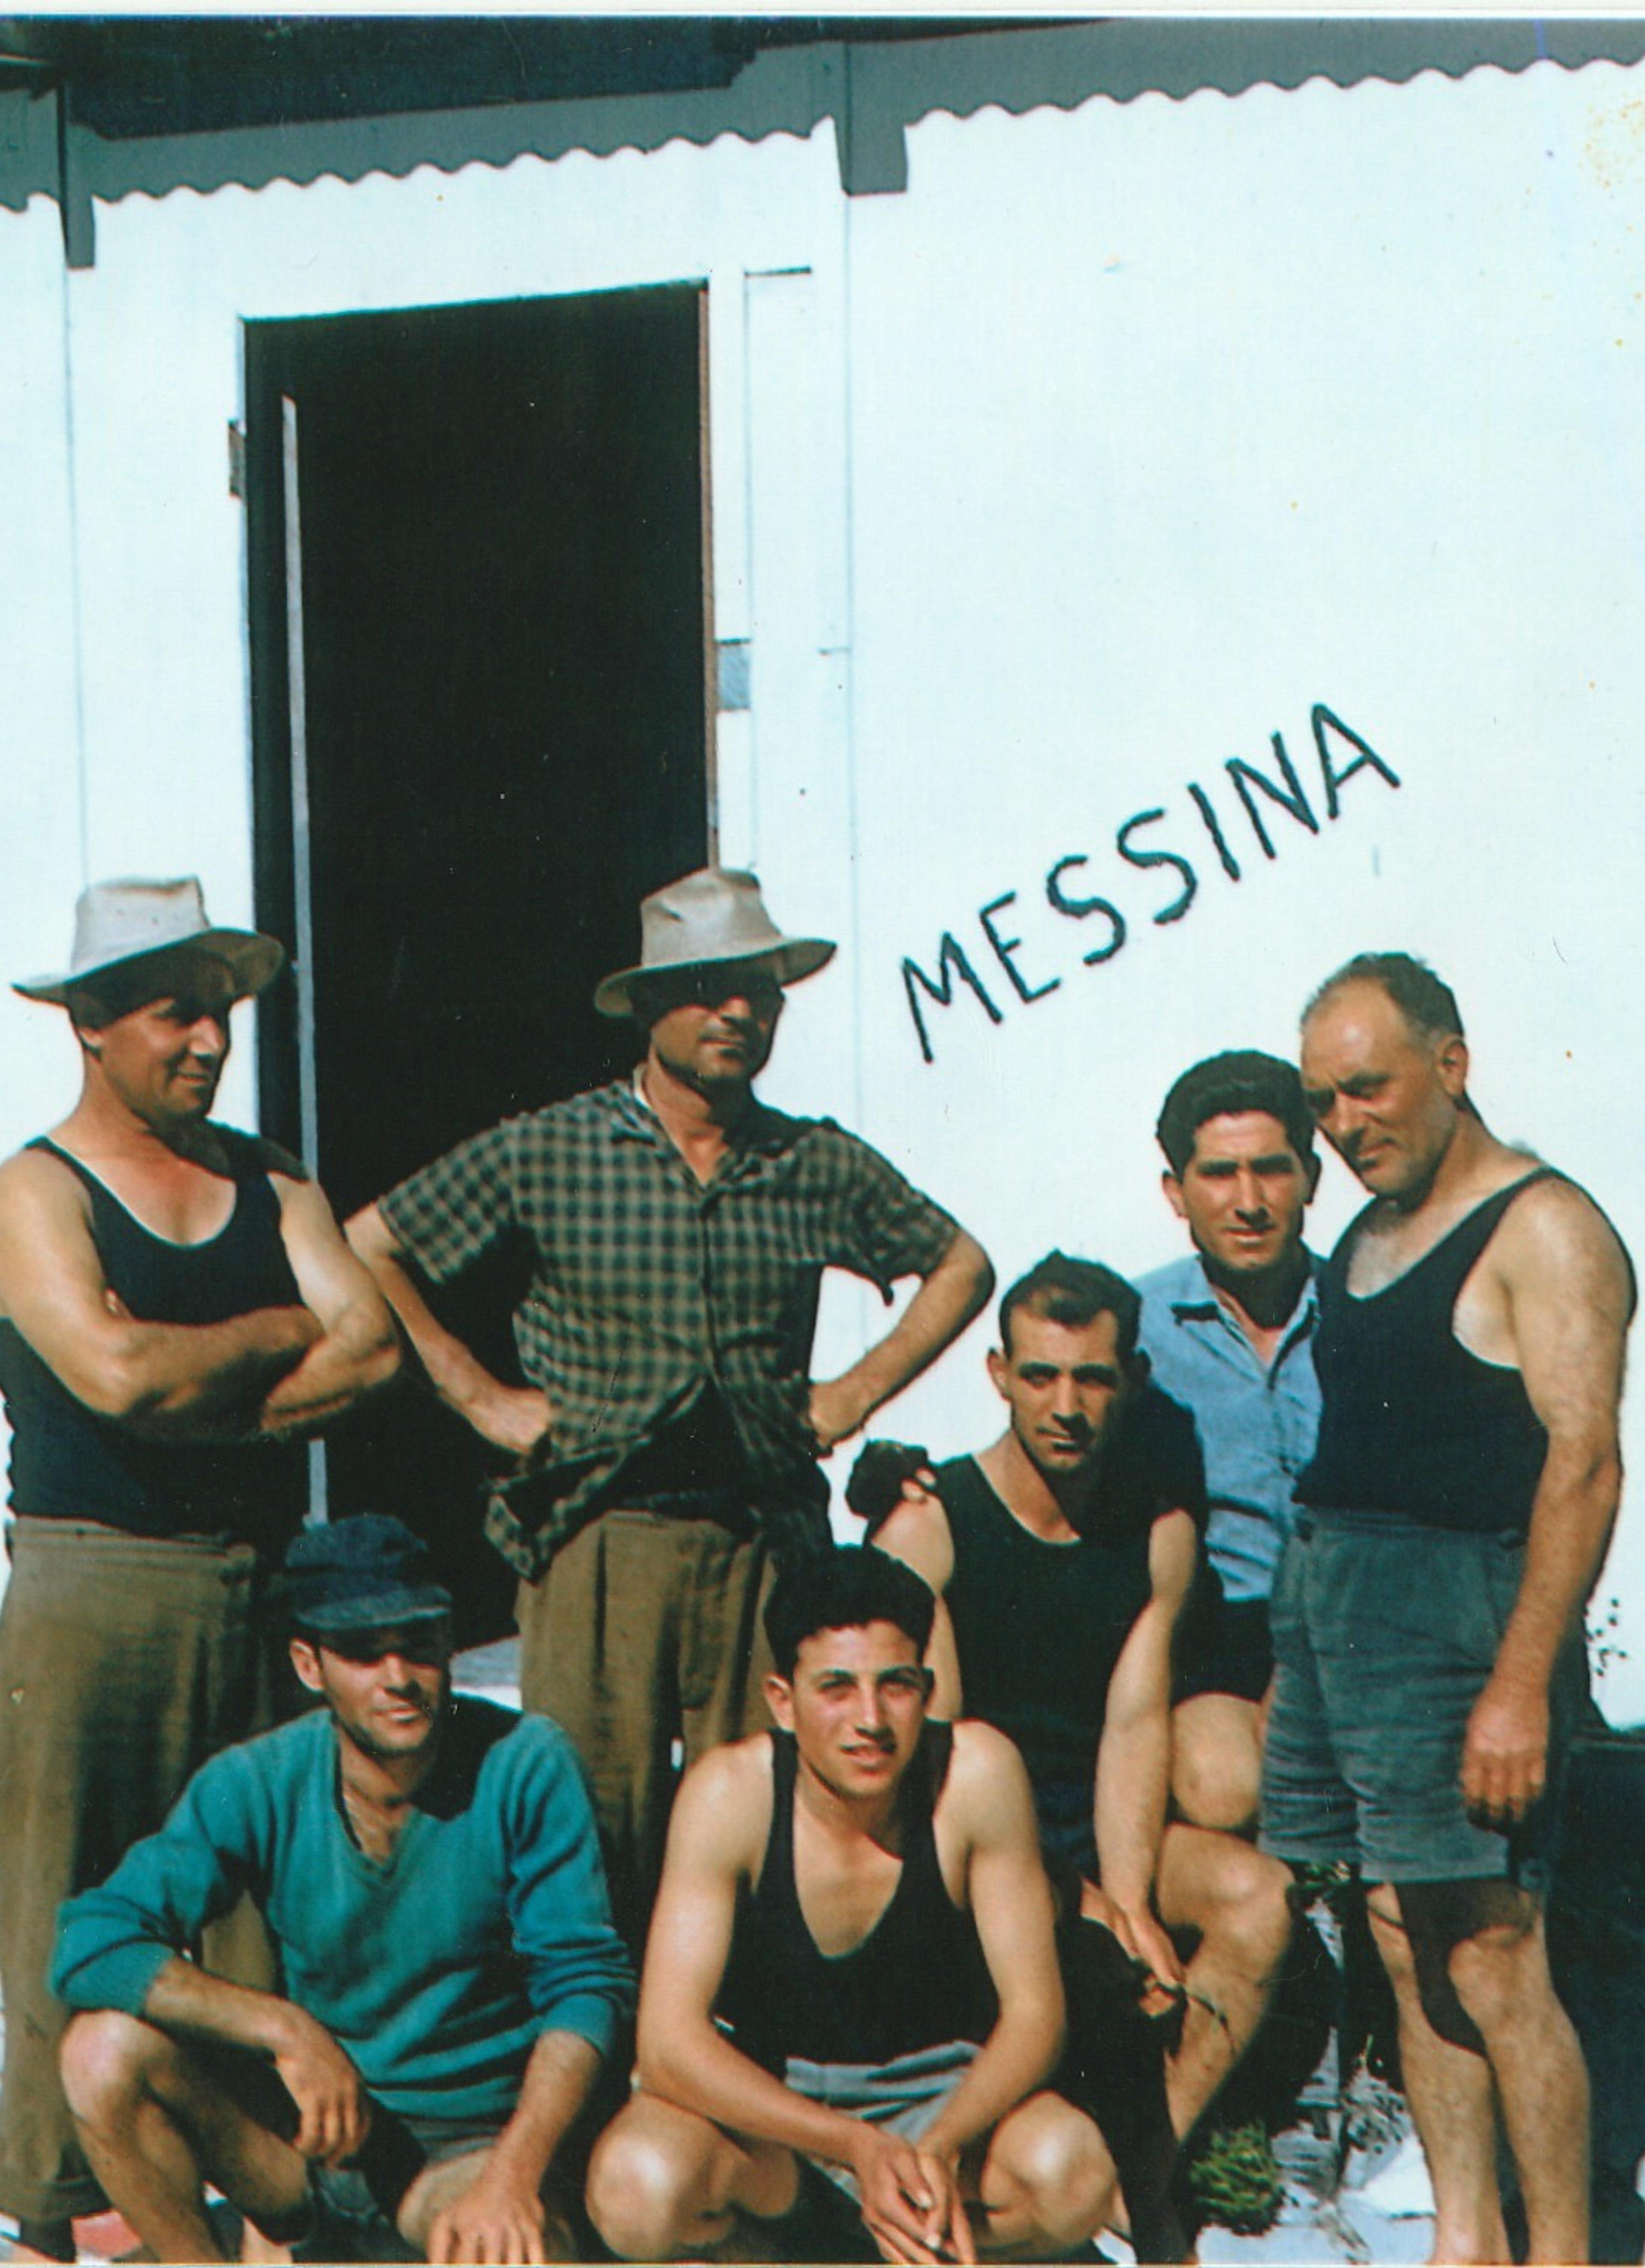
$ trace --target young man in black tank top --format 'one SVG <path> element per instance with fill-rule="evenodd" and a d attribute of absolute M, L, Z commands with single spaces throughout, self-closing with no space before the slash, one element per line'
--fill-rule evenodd
<path fill-rule="evenodd" d="M 49 1140 L 30 1145 L 0 1169 L 0 1374 L 13 1432 L 11 1575 L 0 1619 L 0 1679 L 13 1702 L 0 1719 L 0 1983 L 7 2017 L 5 2078 L 0 2098 L 0 2201 L 35 2250 L 71 2257 L 70 2218 L 101 2203 L 75 2146 L 55 2063 L 63 2018 L 42 1981 L 58 1902 L 109 1871 L 129 1844 L 153 1830 L 203 1756 L 252 1730 L 261 1696 L 254 1609 L 262 1572 L 301 1517 L 301 1473 L 267 1446 L 311 1431 L 394 1375 L 399 1351 L 387 1306 L 339 1233 L 322 1194 L 291 1159 L 210 1122 L 235 1000 L 262 990 L 284 961 L 275 939 L 209 924 L 197 881 L 100 884 L 81 897 L 70 970 L 17 987 L 26 997 L 67 1007 L 82 1054 L 82 1096 Z"/>
<path fill-rule="evenodd" d="M 1399 2004 L 1404 2077 L 1435 2184 L 1436 2259 L 1479 2261 L 1509 2257 L 1496 2175 L 1497 2105 L 1524 2196 L 1531 2259 L 1579 2261 L 1587 2249 L 1588 2088 L 1580 2045 L 1552 1987 L 1543 1933 L 1538 1842 L 1540 1800 L 1585 1689 L 1582 1612 L 1607 1549 L 1619 1498 L 1618 1401 L 1634 1286 L 1627 1256 L 1607 1222 L 1581 1189 L 1491 1136 L 1467 1095 L 1468 1052 L 1451 991 L 1421 962 L 1391 953 L 1359 956 L 1325 983 L 1304 1014 L 1301 1066 L 1308 1101 L 1324 1135 L 1373 1196 L 1321 1275 L 1317 1365 L 1324 1398 L 1318 1448 L 1297 1490 L 1302 1511 L 1275 1591 L 1276 1690 L 1265 1758 L 1263 1843 L 1287 1859 L 1356 1860 Z"/>
<path fill-rule="evenodd" d="M 1053 1947 L 1051 1893 L 1039 1860 L 1029 1791 L 1018 1756 L 988 1726 L 926 1727 L 931 1594 L 904 1566 L 871 1549 L 828 1551 L 779 1577 L 766 1616 L 776 1670 L 766 1690 L 779 1731 L 711 1752 L 689 1772 L 675 1806 L 640 1996 L 639 2091 L 601 2141 L 590 2172 L 588 2209 L 607 2243 L 628 2259 L 694 2257 L 729 2237 L 739 2213 L 776 2223 L 800 2205 L 808 2162 L 852 2194 L 879 2251 L 896 2261 L 972 2260 L 977 2245 L 1030 2257 L 1064 2257 L 1099 2227 L 1112 2192 L 1112 2164 L 1094 2124 L 1043 2087 L 1061 2047 L 1064 2007 Z"/>
<path fill-rule="evenodd" d="M 1165 1992 L 1187 1991 L 1182 2037 L 1167 2066 L 1167 2095 L 1174 2133 L 1186 2136 L 1250 2041 L 1266 2006 L 1292 1930 L 1287 1871 L 1233 1835 L 1169 1820 L 1172 1642 L 1199 1558 L 1195 1476 L 1147 1461 L 1135 1469 L 1113 1454 L 1127 1406 L 1147 1390 L 1137 1351 L 1140 1298 L 1123 1278 L 1101 1265 L 1052 1253 L 1005 1294 L 989 1373 L 1010 1411 L 1007 1432 L 985 1452 L 937 1468 L 929 1491 L 912 1482 L 876 1538 L 919 1572 L 943 1600 L 933 1648 L 940 1716 L 974 1711 L 1011 1734 L 1027 1758 L 1047 1853 L 1079 1874 L 1081 1911 L 1112 1932 Z M 1150 1430 L 1162 1433 L 1169 1403 Z"/>

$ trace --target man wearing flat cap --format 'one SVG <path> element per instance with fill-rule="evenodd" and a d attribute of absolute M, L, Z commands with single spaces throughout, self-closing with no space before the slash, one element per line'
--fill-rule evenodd
<path fill-rule="evenodd" d="M 33 2249 L 70 2258 L 70 2218 L 101 2203 L 77 2150 L 55 2073 L 61 2015 L 43 1984 L 59 1902 L 107 1874 L 130 1843 L 154 1829 L 203 1757 L 267 1720 L 267 1662 L 256 1621 L 262 1579 L 301 1516 L 301 1464 L 277 1445 L 314 1429 L 394 1374 L 399 1358 L 391 1316 L 300 1165 L 267 1145 L 216 1124 L 209 1115 L 228 1052 L 231 1006 L 268 985 L 284 961 L 276 939 L 210 924 L 197 880 L 103 882 L 81 895 L 70 968 L 16 987 L 26 998 L 66 1008 L 81 1053 L 82 1094 L 68 1119 L 0 1167 L 0 1381 L 12 1432 L 11 1578 L 0 1619 L 0 1967 L 7 2050 L 0 2111 L 0 2208 L 16 2214 Z"/>
<path fill-rule="evenodd" d="M 91 2162 L 152 2259 L 196 2261 L 226 2257 L 203 2199 L 210 2180 L 273 2242 L 303 2242 L 308 2257 L 524 2263 L 576 2257 L 565 2159 L 588 2139 L 578 2122 L 632 2006 L 632 1971 L 610 1920 L 593 1817 L 576 1756 L 553 1724 L 450 1693 L 450 1595 L 428 1579 L 426 1548 L 394 1518 L 368 1513 L 303 1533 L 286 1554 L 292 1667 L 325 1707 L 213 1758 L 194 1777 L 162 1830 L 133 1847 L 107 1882 L 69 1902 L 61 1918 L 51 1983 L 77 2014 L 62 2048 L 64 2079 Z M 184 1955 L 201 1928 L 245 1887 L 264 1917 L 279 1956 L 280 1992 L 247 1991 Z"/>
<path fill-rule="evenodd" d="M 768 1058 L 786 987 L 824 966 L 833 945 L 777 930 L 750 873 L 708 867 L 644 901 L 641 961 L 607 978 L 594 994 L 601 1012 L 634 1018 L 649 1037 L 637 1075 L 505 1123 L 468 1140 L 356 1216 L 348 1233 L 398 1313 L 440 1397 L 520 1468 L 493 1493 L 487 1533 L 520 1573 L 521 1696 L 566 1727 L 590 1767 L 619 1926 L 638 1945 L 659 1877 L 677 1738 L 688 1758 L 758 1725 L 764 1658 L 757 1611 L 771 1559 L 827 1543 L 827 1488 L 815 1463 L 946 1348 L 986 1298 L 992 1277 L 981 1247 L 876 1152 L 830 1121 L 792 1118 L 759 1103 L 751 1085 Z M 525 1387 L 505 1386 L 437 1321 L 424 1297 L 505 1238 L 524 1241 L 534 1272 L 513 1322 Z M 844 1268 L 889 1291 L 899 1278 L 924 1279 L 896 1325 L 838 1379 L 813 1382 L 808 1373 L 820 1279 L 826 1267 Z"/>

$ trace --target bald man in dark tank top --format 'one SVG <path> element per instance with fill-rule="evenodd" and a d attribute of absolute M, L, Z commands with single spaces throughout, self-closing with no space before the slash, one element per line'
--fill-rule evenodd
<path fill-rule="evenodd" d="M 154 1830 L 204 1756 L 253 1731 L 267 1697 L 257 1608 L 262 1577 L 302 1517 L 302 1468 L 277 1446 L 311 1432 L 394 1376 L 400 1356 L 387 1305 L 337 1230 L 324 1197 L 293 1159 L 209 1116 L 229 1049 L 230 1008 L 274 979 L 285 956 L 275 939 L 209 924 L 197 881 L 97 884 L 80 898 L 70 968 L 16 987 L 25 997 L 66 1008 L 81 1051 L 82 1094 L 68 1118 L 0 1167 L 0 1380 L 12 1430 L 11 1573 L 0 1623 L 0 1983 L 7 2018 L 0 2121 L 0 2201 L 33 2252 L 72 2258 L 71 2218 L 99 2209 L 102 2195 L 80 2159 L 57 2076 L 56 2045 L 65 2019 L 43 1982 L 59 1903 L 107 1874 L 130 1843 Z"/>
<path fill-rule="evenodd" d="M 1634 1285 L 1628 1258 L 1604 1216 L 1575 1185 L 1491 1136 L 1467 1095 L 1468 1050 L 1451 991 L 1420 961 L 1391 953 L 1359 956 L 1326 982 L 1305 1012 L 1301 1042 L 1303 1088 L 1320 1129 L 1372 1195 L 1322 1274 L 1316 1356 L 1324 1403 L 1317 1453 L 1299 1484 L 1300 1517 L 1274 1594 L 1276 1686 L 1265 1756 L 1262 1843 L 1290 1861 L 1353 1859 L 1363 1869 L 1375 1933 L 1398 1997 L 1404 2079 L 1434 2181 L 1436 2260 L 1499 2261 L 1509 2257 L 1496 2172 L 1497 2106 L 1523 2192 L 1531 2259 L 1579 2261 L 1588 2254 L 1588 2083 L 1578 2040 L 1552 1988 L 1542 1923 L 1541 1802 L 1586 1691 L 1582 1611 L 1604 1557 L 1619 1498 L 1618 1410 Z"/>

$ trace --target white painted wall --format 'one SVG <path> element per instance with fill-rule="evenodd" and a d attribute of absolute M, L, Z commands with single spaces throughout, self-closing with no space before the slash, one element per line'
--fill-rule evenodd
<path fill-rule="evenodd" d="M 1140 1270 L 1175 1253 L 1149 1132 L 1165 1085 L 1188 1060 L 1228 1043 L 1287 1048 L 1311 983 L 1361 946 L 1402 945 L 1431 956 L 1463 998 L 1486 1117 L 1583 1178 L 1645 1254 L 1645 1141 L 1628 1096 L 1645 1014 L 1630 979 L 1642 789 L 1630 757 L 1645 695 L 1641 556 L 1645 458 L 1638 408 L 1645 282 L 1645 74 L 1606 65 L 1382 85 L 928 119 L 911 131 L 906 195 L 845 201 L 829 133 L 338 183 L 129 199 L 99 210 L 96 269 L 63 280 L 51 209 L 0 217 L 0 412 L 32 436 L 6 492 L 0 647 L 9 726 L 0 945 L 18 973 L 59 958 L 81 865 L 64 368 L 71 370 L 87 858 L 92 873 L 199 866 L 218 913 L 243 917 L 250 902 L 240 510 L 226 493 L 225 426 L 239 411 L 242 320 L 708 278 L 717 629 L 753 644 L 753 709 L 722 734 L 722 851 L 757 861 L 782 920 L 841 937 L 839 961 L 793 998 L 767 1092 L 855 1123 L 974 1226 L 1010 1274 L 1054 1241 Z M 62 1107 L 70 1060 L 51 1018 L 0 1004 L 0 1138 L 18 1140 Z M 993 1424 L 978 1329 L 886 1422 L 942 1452 L 980 1442 Z M 1232 755 L 1269 770 L 1280 732 L 1309 794 L 1318 834 L 1268 808 L 1276 858 L 1264 859 L 1221 766 Z M 1002 1012 L 927 1006 L 935 1063 L 923 1063 L 899 970 L 904 954 L 932 971 L 950 931 Z M 1623 1594 L 1627 1660 L 1610 1681 L 1613 1714 L 1645 1713 L 1645 1624 L 1634 1518 L 1601 1588 Z M 1402 784 L 1361 769 L 1325 820 L 1309 711 L 1320 701 L 1366 737 Z M 1183 919 L 1155 926 L 1177 878 L 1119 859 L 1115 830 L 1154 807 L 1167 817 L 1140 839 L 1190 858 L 1199 891 Z M 1080 855 L 1068 883 L 1111 898 L 1130 933 L 1109 963 L 1081 965 L 1105 927 L 1051 911 L 1044 876 Z M 843 1285 L 825 1302 L 822 1359 L 843 1363 L 880 1319 L 874 1297 Z M 1043 998 L 1019 1000 L 977 916 L 1012 891 L 995 923 Z M 1206 790 L 1243 878 L 1224 874 L 1186 790 Z M 1354 1201 L 1333 1166 L 1316 1211 L 1327 1244 Z"/>

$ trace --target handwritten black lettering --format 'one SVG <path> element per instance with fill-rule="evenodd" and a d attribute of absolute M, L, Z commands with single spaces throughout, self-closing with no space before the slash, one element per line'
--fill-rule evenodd
<path fill-rule="evenodd" d="M 925 1060 L 928 1064 L 935 1060 L 917 991 L 917 984 L 934 1002 L 946 1008 L 954 1002 L 954 982 L 956 976 L 971 989 L 992 1023 L 1003 1022 L 1003 1012 L 995 1005 L 964 953 L 951 933 L 945 932 L 941 942 L 937 980 L 933 980 L 911 959 L 905 957 L 901 965 L 906 992 Z"/>
<path fill-rule="evenodd" d="M 1282 788 L 1243 758 L 1229 758 L 1224 766 L 1240 797 L 1261 848 L 1270 862 L 1278 856 L 1251 791 L 1257 789 L 1303 825 L 1310 834 L 1318 835 L 1319 827 L 1287 753 L 1281 735 L 1277 732 L 1271 735 L 1272 747 L 1286 787 Z"/>
<path fill-rule="evenodd" d="M 1318 752 L 1326 798 L 1327 816 L 1334 821 L 1340 814 L 1339 790 L 1347 780 L 1368 766 L 1376 769 L 1393 788 L 1400 787 L 1400 778 L 1361 735 L 1346 725 L 1324 703 L 1315 703 L 1311 711 L 1312 728 Z M 1328 726 L 1361 753 L 1342 770 L 1334 770 L 1325 736 Z"/>
<path fill-rule="evenodd" d="M 1081 898 L 1071 896 L 1063 887 L 1061 877 L 1072 868 L 1088 866 L 1089 860 L 1084 854 L 1075 854 L 1062 858 L 1045 877 L 1046 897 L 1055 911 L 1080 920 L 1099 912 L 1109 921 L 1111 934 L 1107 943 L 1082 955 L 1084 965 L 1095 967 L 1112 959 L 1125 945 L 1127 933 L 1126 924 L 1118 907 L 1100 895 Z"/>
<path fill-rule="evenodd" d="M 1184 886 L 1177 897 L 1151 917 L 1160 926 L 1179 920 L 1187 912 L 1198 891 L 1198 879 L 1189 861 L 1174 852 L 1162 850 L 1132 850 L 1129 840 L 1136 829 L 1159 822 L 1167 815 L 1161 806 L 1134 815 L 1121 826 L 1116 836 L 1116 847 L 1121 858 L 1140 869 L 1168 865 L 1178 870 Z"/>
<path fill-rule="evenodd" d="M 979 910 L 978 920 L 1010 982 L 1022 1000 L 1028 1005 L 1060 988 L 1061 977 L 1054 976 L 1037 987 L 1031 987 L 1017 968 L 1014 955 L 1022 949 L 1022 939 L 1001 938 L 992 917 L 1016 901 L 1016 893 L 1012 890 L 997 898 Z"/>

